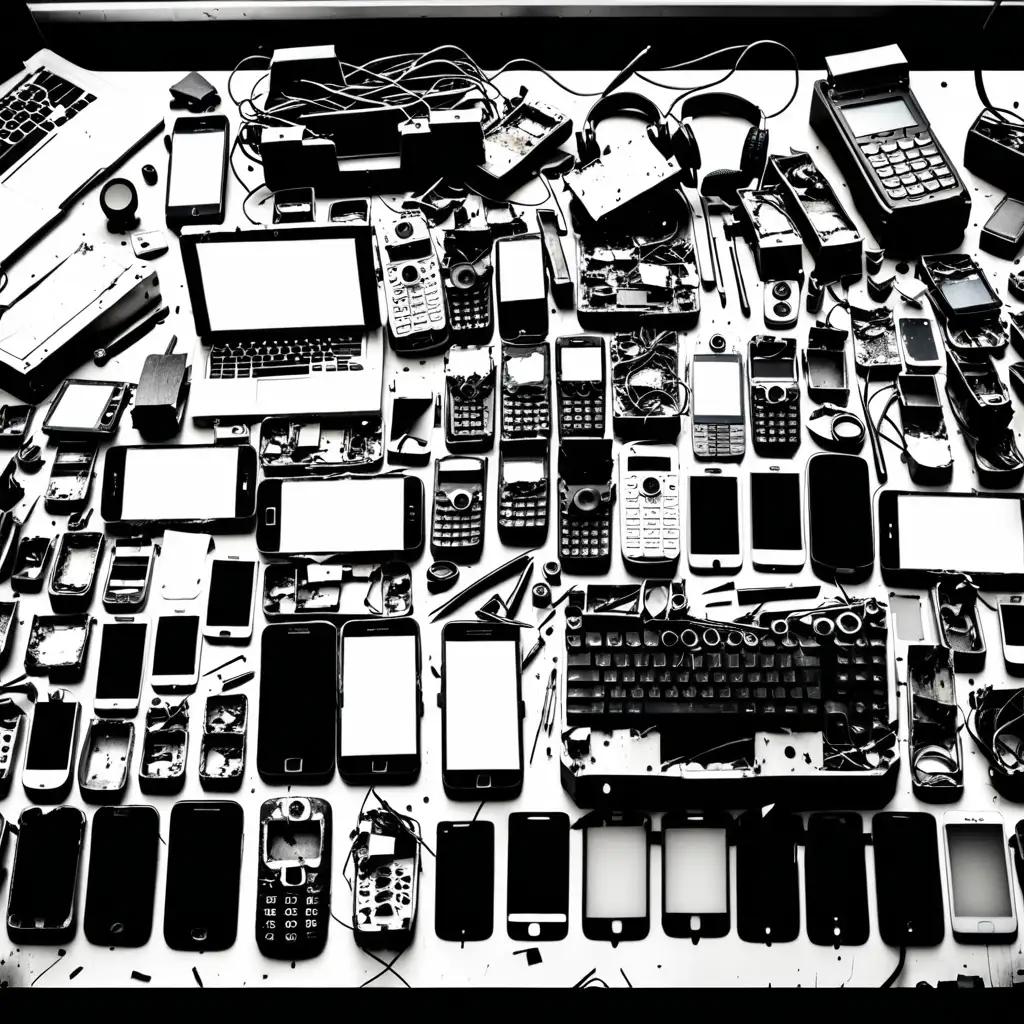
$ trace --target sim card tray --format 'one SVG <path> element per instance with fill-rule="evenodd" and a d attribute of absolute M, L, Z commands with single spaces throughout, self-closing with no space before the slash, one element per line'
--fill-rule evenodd
<path fill-rule="evenodd" d="M 163 578 L 159 593 L 163 599 L 171 601 L 187 601 L 196 599 L 201 592 L 207 556 L 212 546 L 213 539 L 209 534 L 167 530 L 164 534 L 160 571 Z"/>

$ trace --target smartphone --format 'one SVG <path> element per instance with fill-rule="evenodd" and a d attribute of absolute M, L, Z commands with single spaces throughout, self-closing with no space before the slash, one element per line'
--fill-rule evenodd
<path fill-rule="evenodd" d="M 375 477 L 346 477 L 331 479 L 264 479 L 258 489 L 256 539 L 258 551 L 268 555 L 291 554 L 343 553 L 352 556 L 365 556 L 365 562 L 389 556 L 411 561 L 418 557 L 424 544 L 424 486 L 417 477 L 400 474 L 388 474 Z"/>
<path fill-rule="evenodd" d="M 252 637 L 258 563 L 230 556 L 212 560 L 205 624 L 203 628 L 203 637 L 212 641 L 247 644 Z"/>
<path fill-rule="evenodd" d="M 711 353 L 694 353 L 692 358 L 690 383 L 692 408 L 691 421 L 693 453 L 695 458 L 720 461 L 741 461 L 745 452 L 744 377 L 743 357 L 740 353 L 725 351 L 725 341 L 720 334 L 711 339 Z"/>
<path fill-rule="evenodd" d="M 899 947 L 923 947 L 939 945 L 944 939 L 944 912 L 937 829 L 933 815 L 925 812 L 882 812 L 872 817 L 872 839 L 879 931 L 882 939 L 887 945 Z"/>
<path fill-rule="evenodd" d="M 104 623 L 101 628 L 100 649 L 94 709 L 96 715 L 129 718 L 134 718 L 138 712 L 147 651 L 148 623 L 146 619 L 124 616 Z"/>
<path fill-rule="evenodd" d="M 109 612 L 131 614 L 141 611 L 144 607 L 147 599 L 158 547 L 152 540 L 143 537 L 119 539 L 115 542 L 102 595 L 103 606 Z"/>
<path fill-rule="evenodd" d="M 178 612 L 157 617 L 150 661 L 150 677 L 154 692 L 161 694 L 192 693 L 197 687 L 201 652 L 200 631 L 200 616 Z"/>
<path fill-rule="evenodd" d="M 733 819 L 726 813 L 713 814 L 666 814 L 662 821 L 662 925 L 666 935 L 675 938 L 719 938 L 728 934 L 731 926 L 729 883 L 729 834 Z"/>
<path fill-rule="evenodd" d="M 998 600 L 1000 632 L 1005 667 L 1008 674 L 1015 676 L 1024 675 L 1024 596 L 1014 595 Z"/>
<path fill-rule="evenodd" d="M 612 812 L 606 816 L 594 811 L 583 826 L 583 934 L 588 939 L 615 942 L 645 939 L 650 929 L 650 816 L 640 812 Z"/>
<path fill-rule="evenodd" d="M 164 940 L 172 950 L 217 951 L 230 948 L 236 939 L 243 838 L 243 812 L 240 805 L 232 801 L 179 801 L 172 806 L 168 842 L 164 921 Z"/>
<path fill-rule="evenodd" d="M 204 523 L 208 528 L 237 527 L 252 519 L 256 505 L 257 454 L 250 444 L 236 445 L 171 445 L 115 446 L 107 450 L 104 463 L 101 505 L 101 517 L 109 524 L 160 524 L 165 525 Z"/>
<path fill-rule="evenodd" d="M 9 889 L 7 929 L 10 940 L 18 944 L 64 944 L 73 939 L 76 931 L 76 896 L 81 854 L 86 824 L 84 814 L 77 808 L 63 806 L 50 809 L 28 808 L 21 813 L 18 823 L 18 839 Z"/>
<path fill-rule="evenodd" d="M 507 934 L 514 941 L 540 940 L 547 941 L 564 939 L 568 933 L 570 855 L 568 814 L 517 812 L 509 815 L 508 824 L 507 909 Z"/>
<path fill-rule="evenodd" d="M 934 374 L 942 371 L 945 363 L 937 345 L 931 321 L 925 318 L 899 318 L 898 329 L 905 364 L 908 372 Z"/>
<path fill-rule="evenodd" d="M 743 942 L 771 944 L 794 941 L 799 935 L 801 926 L 798 847 L 803 827 L 801 816 L 775 810 L 764 813 L 758 808 L 739 817 L 736 830 L 736 909 L 737 933 Z"/>
<path fill-rule="evenodd" d="M 447 623 L 442 629 L 442 675 L 440 701 L 442 712 L 442 778 L 446 794 L 452 799 L 511 799 L 518 796 L 522 788 L 523 762 L 521 679 L 518 626 L 469 621 Z"/>
<path fill-rule="evenodd" d="M 1010 855 L 1004 833 L 1002 816 L 996 812 L 974 812 L 948 811 L 943 816 L 946 868 L 953 935 L 957 941 L 967 943 L 1001 944 L 1016 941 L 1017 923 L 1013 897 L 1010 885 Z"/>
<path fill-rule="evenodd" d="M 171 135 L 171 149 L 168 169 L 165 214 L 167 225 L 176 230 L 186 224 L 219 224 L 224 222 L 229 126 L 228 118 L 223 115 L 210 114 L 201 116 L 176 118 Z"/>
<path fill-rule="evenodd" d="M 778 471 L 776 466 L 768 472 L 750 472 L 751 557 L 755 570 L 771 572 L 797 572 L 803 568 L 805 561 L 802 506 L 803 502 L 799 472 Z"/>
<path fill-rule="evenodd" d="M 810 559 L 813 571 L 819 578 L 833 583 L 838 576 L 849 582 L 861 582 L 869 578 L 874 568 L 874 545 L 871 491 L 868 464 L 861 456 L 845 454 L 816 452 L 806 462 L 806 481 Z"/>
<path fill-rule="evenodd" d="M 858 813 L 818 812 L 808 817 L 805 845 L 805 878 L 808 938 L 816 945 L 833 946 L 863 945 L 870 933 L 863 825 L 861 817 Z"/>
<path fill-rule="evenodd" d="M 157 810 L 150 806 L 98 807 L 93 818 L 84 920 L 84 929 L 87 940 L 96 945 L 134 947 L 145 945 L 149 940 L 152 929 L 160 837 L 160 819 Z"/>
<path fill-rule="evenodd" d="M 493 931 L 494 875 L 494 826 L 492 822 L 479 820 L 464 822 L 442 821 L 437 825 L 435 875 L 435 934 L 442 940 L 455 942 L 480 941 L 490 938 Z"/>
<path fill-rule="evenodd" d="M 30 798 L 42 802 L 56 802 L 70 785 L 76 755 L 81 706 L 78 702 L 62 695 L 67 691 L 57 691 L 47 700 L 36 700 L 32 716 L 27 753 L 22 774 L 23 785 Z"/>
<path fill-rule="evenodd" d="M 693 573 L 737 573 L 742 566 L 740 483 L 738 476 L 718 469 L 713 469 L 701 474 L 691 474 L 688 479 L 687 524 L 687 550 L 689 567 Z"/>
<path fill-rule="evenodd" d="M 335 734 L 337 718 L 338 656 L 338 630 L 334 624 L 323 620 L 300 623 L 277 623 L 266 626 L 262 633 L 257 760 L 257 769 L 264 782 L 275 784 L 326 784 L 333 778 L 335 769 Z M 296 666 L 302 666 L 301 680 L 296 678 Z"/>
<path fill-rule="evenodd" d="M 497 295 L 500 337 L 505 340 L 546 336 L 548 331 L 548 309 L 543 240 L 541 234 L 522 234 L 498 239 L 495 244 L 497 271 Z"/>
<path fill-rule="evenodd" d="M 361 619 L 351 620 L 342 627 L 340 638 L 341 664 L 341 687 L 339 704 L 338 765 L 342 778 L 348 783 L 412 783 L 420 773 L 421 659 L 419 627 L 413 618 L 403 618 L 383 622 Z"/>

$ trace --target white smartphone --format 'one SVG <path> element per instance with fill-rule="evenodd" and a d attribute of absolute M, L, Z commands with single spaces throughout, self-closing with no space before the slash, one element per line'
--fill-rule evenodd
<path fill-rule="evenodd" d="M 989 944 L 1014 942 L 1017 935 L 1017 923 L 1011 886 L 1010 853 L 1004 831 L 1002 815 L 992 811 L 976 812 L 947 811 L 943 817 L 944 842 L 952 928 L 957 941 Z"/>
<path fill-rule="evenodd" d="M 257 574 L 257 562 L 250 560 L 243 560 L 234 555 L 212 560 L 205 624 L 203 628 L 203 637 L 210 640 L 231 643 L 248 643 L 252 636 Z"/>
<path fill-rule="evenodd" d="M 1013 595 L 998 600 L 1000 632 L 1005 668 L 1010 675 L 1017 676 L 1024 675 L 1024 595 Z"/>
<path fill-rule="evenodd" d="M 154 691 L 158 693 L 182 693 L 195 691 L 198 680 L 201 648 L 200 635 L 200 617 L 182 609 L 157 617 L 150 661 L 150 676 Z"/>
<path fill-rule="evenodd" d="M 767 472 L 750 472 L 750 487 L 751 556 L 754 568 L 760 571 L 796 572 L 803 568 L 806 559 L 803 524 L 801 483 L 799 473 L 778 471 L 776 467 Z"/>
<path fill-rule="evenodd" d="M 739 571 L 743 563 L 741 521 L 740 480 L 735 472 L 716 467 L 691 475 L 688 479 L 687 524 L 688 562 L 691 572 L 732 574 Z"/>
<path fill-rule="evenodd" d="M 148 634 L 148 621 L 142 617 L 124 616 L 105 622 L 101 629 L 100 651 L 94 708 L 96 715 L 131 718 L 138 714 L 143 675 L 145 670 Z"/>
<path fill-rule="evenodd" d="M 81 706 L 77 701 L 51 696 L 49 700 L 40 700 L 35 703 L 29 737 L 27 754 L 22 776 L 23 786 L 29 795 L 49 799 L 69 785 L 76 756 Z"/>

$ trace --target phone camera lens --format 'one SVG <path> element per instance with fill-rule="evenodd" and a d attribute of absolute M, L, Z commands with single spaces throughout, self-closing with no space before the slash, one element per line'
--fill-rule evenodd
<path fill-rule="evenodd" d="M 406 220 L 398 222 L 395 227 L 395 233 L 398 238 L 403 239 L 407 239 L 411 237 L 413 233 L 413 227 L 412 223 Z"/>
<path fill-rule="evenodd" d="M 791 305 L 787 302 L 779 302 L 774 305 L 773 310 L 775 316 L 779 318 L 786 318 L 790 316 L 792 311 Z"/>
<path fill-rule="evenodd" d="M 461 289 L 468 289 L 472 287 L 476 279 L 476 273 L 472 266 L 468 264 L 460 264 L 452 269 L 451 274 L 452 283 L 457 287 Z"/>
<path fill-rule="evenodd" d="M 651 476 L 644 479 L 641 485 L 641 488 L 645 495 L 652 496 L 657 496 L 661 490 L 661 481 L 656 477 Z"/>
<path fill-rule="evenodd" d="M 413 265 L 408 265 L 402 268 L 401 275 L 402 280 L 407 284 L 413 284 L 417 282 L 420 276 L 418 268 Z"/>
<path fill-rule="evenodd" d="M 453 491 L 450 496 L 450 500 L 453 507 L 459 511 L 465 511 L 472 505 L 472 495 L 466 490 Z"/>
<path fill-rule="evenodd" d="M 712 351 L 716 353 L 724 352 L 726 347 L 726 341 L 723 335 L 717 334 L 709 340 L 709 346 Z"/>
<path fill-rule="evenodd" d="M 773 297 L 781 300 L 788 299 L 791 294 L 791 287 L 789 283 L 784 281 L 782 282 L 778 282 L 773 286 L 772 293 Z"/>
<path fill-rule="evenodd" d="M 299 801 L 295 800 L 290 803 L 288 809 L 290 816 L 297 818 L 300 817 L 303 811 L 303 804 Z"/>
<path fill-rule="evenodd" d="M 777 404 L 783 401 L 786 396 L 786 389 L 779 385 L 773 385 L 767 389 L 767 399 L 769 403 Z"/>
<path fill-rule="evenodd" d="M 575 493 L 572 501 L 581 512 L 592 512 L 598 507 L 600 499 L 597 491 L 592 488 L 582 488 Z"/>

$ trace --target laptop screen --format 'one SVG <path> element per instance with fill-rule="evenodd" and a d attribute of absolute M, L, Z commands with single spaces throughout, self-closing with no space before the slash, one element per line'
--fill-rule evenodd
<path fill-rule="evenodd" d="M 3 27 L 0 33 L 0 86 L 9 79 L 24 72 L 24 63 L 45 45 L 26 3 L 15 0 L 3 6 L 2 22 Z"/>
<path fill-rule="evenodd" d="M 198 261 L 210 332 L 289 330 L 299 328 L 365 328 L 368 324 L 362 297 L 356 242 L 353 237 L 276 238 L 271 241 L 246 240 L 243 234 L 239 239 L 196 245 Z"/>

